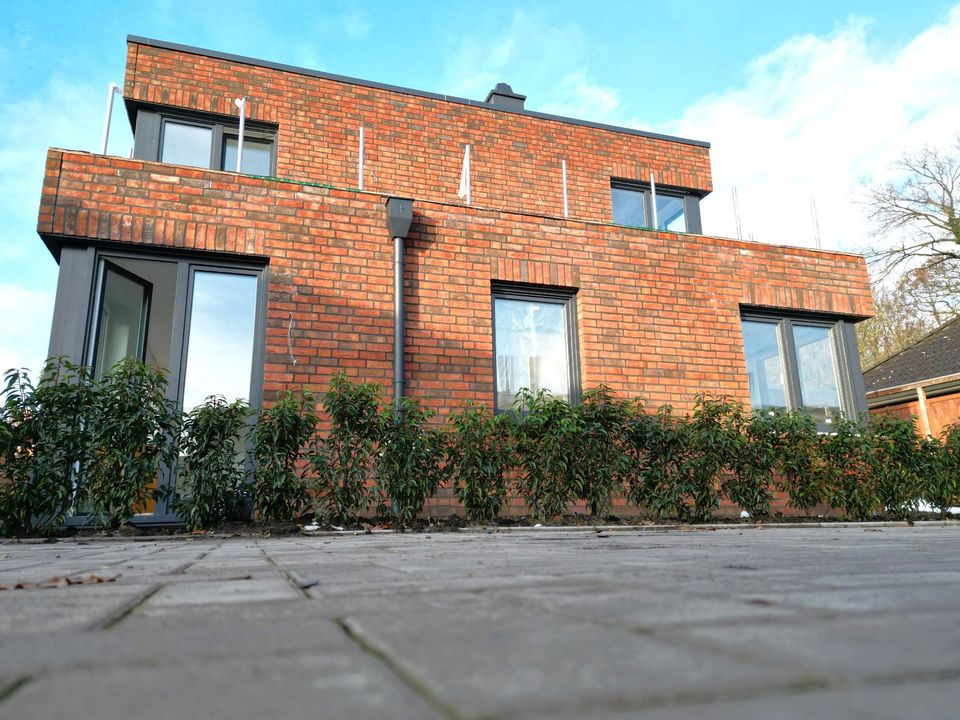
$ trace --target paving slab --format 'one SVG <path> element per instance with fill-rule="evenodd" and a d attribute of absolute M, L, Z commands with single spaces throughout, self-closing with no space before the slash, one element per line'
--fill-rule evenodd
<path fill-rule="evenodd" d="M 63 630 L 75 630 L 95 626 L 110 619 L 153 587 L 145 583 L 116 585 L 112 584 L 82 585 L 24 590 L 11 590 L 0 592 L 0 643 L 9 638 Z M 18 642 L 31 642 L 28 638 Z"/>
<path fill-rule="evenodd" d="M 426 720 L 441 717 L 407 687 L 396 682 L 380 664 L 354 649 L 333 653 L 196 662 L 183 659 L 178 663 L 154 667 L 119 668 L 66 672 L 32 681 L 19 689 L 0 708 L 3 717 L 36 720 L 73 716 L 80 708 L 85 716 L 99 720 L 123 720 L 146 717 L 158 720 L 182 720 L 186 718 L 230 718 L 236 720 L 290 719 L 299 720 L 306 717 L 366 719 L 387 718 Z"/>
<path fill-rule="evenodd" d="M 96 573 L 113 583 L 0 591 L 0 718 L 51 718 L 77 710 L 96 718 L 304 717 L 494 719 L 563 718 L 836 718 L 953 717 L 960 692 L 960 570 L 955 569 L 960 523 L 943 526 L 865 526 L 643 530 L 426 533 L 266 538 L 218 538 L 0 543 L 0 585 Z"/>

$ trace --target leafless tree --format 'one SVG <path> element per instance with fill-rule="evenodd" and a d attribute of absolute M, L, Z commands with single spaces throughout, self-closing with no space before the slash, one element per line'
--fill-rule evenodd
<path fill-rule="evenodd" d="M 902 349 L 960 313 L 960 154 L 959 134 L 948 150 L 926 147 L 917 152 L 904 154 L 890 167 L 901 180 L 868 186 L 865 204 L 868 216 L 874 223 L 873 235 L 883 241 L 880 246 L 866 252 L 874 281 L 875 317 L 857 326 L 863 366 L 870 367 Z"/>
<path fill-rule="evenodd" d="M 956 295 L 960 290 L 960 219 L 958 215 L 960 196 L 960 134 L 948 150 L 926 147 L 917 152 L 905 154 L 890 168 L 903 177 L 902 181 L 869 186 L 865 203 L 868 215 L 875 225 L 873 235 L 894 243 L 868 252 L 868 258 L 878 278 L 882 280 L 897 272 L 908 274 L 922 268 L 954 283 L 945 289 Z"/>
<path fill-rule="evenodd" d="M 917 311 L 915 304 L 901 282 L 889 290 L 879 283 L 874 285 L 874 316 L 857 325 L 857 336 L 863 369 L 870 368 L 923 337 L 938 325 L 930 316 Z"/>

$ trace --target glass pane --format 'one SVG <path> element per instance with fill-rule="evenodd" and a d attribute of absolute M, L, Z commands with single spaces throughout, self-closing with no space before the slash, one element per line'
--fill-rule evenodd
<path fill-rule="evenodd" d="M 271 174 L 271 154 L 272 142 L 250 138 L 245 138 L 243 148 L 242 173 L 267 176 Z M 223 159 L 221 169 L 235 172 L 238 141 L 236 137 L 224 137 Z"/>
<path fill-rule="evenodd" d="M 656 200 L 658 229 L 674 232 L 686 232 L 686 228 L 683 198 L 666 195 L 657 195 Z"/>
<path fill-rule="evenodd" d="M 649 224 L 645 221 L 644 202 L 644 191 L 619 188 L 612 188 L 611 192 L 613 216 L 614 223 L 638 227 L 645 227 Z"/>
<path fill-rule="evenodd" d="M 837 365 L 830 337 L 830 328 L 819 326 L 809 326 L 793 323 L 793 335 L 796 349 L 800 383 L 801 399 L 801 407 L 819 421 L 827 421 L 839 415 L 841 410 L 837 372 Z"/>
<path fill-rule="evenodd" d="M 186 369 L 184 381 L 184 410 L 188 412 L 213 394 L 224 395 L 229 402 L 241 398 L 249 400 L 253 355 L 257 280 L 255 276 L 225 273 L 197 271 L 194 275 Z"/>
<path fill-rule="evenodd" d="M 566 306 L 561 303 L 554 303 L 496 298 L 494 302 L 497 381 L 497 409 L 511 408 L 517 392 L 524 387 L 534 391 L 547 388 L 555 397 L 569 401 L 568 339 L 567 335 Z"/>
<path fill-rule="evenodd" d="M 94 365 L 96 378 L 100 378 L 118 362 L 127 357 L 142 358 L 147 307 L 148 286 L 105 265 L 103 290 L 98 313 L 98 324 L 96 354 Z"/>
<path fill-rule="evenodd" d="M 744 320 L 742 322 L 751 407 L 755 409 L 785 410 L 787 406 L 786 399 L 783 364 L 779 346 L 777 324 Z"/>
<path fill-rule="evenodd" d="M 211 156 L 212 134 L 212 128 L 168 121 L 164 123 L 161 161 L 167 163 L 209 168 Z"/>

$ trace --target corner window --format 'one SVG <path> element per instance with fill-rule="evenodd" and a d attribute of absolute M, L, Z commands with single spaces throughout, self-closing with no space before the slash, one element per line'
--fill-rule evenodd
<path fill-rule="evenodd" d="M 612 217 L 614 223 L 636 227 L 649 228 L 672 232 L 701 232 L 699 209 L 699 198 L 694 194 L 667 187 L 661 188 L 658 184 L 654 193 L 649 185 L 630 181 L 613 180 L 611 184 Z"/>
<path fill-rule="evenodd" d="M 863 409 L 862 384 L 855 343 L 851 347 L 852 323 L 839 320 L 797 316 L 778 316 L 759 313 L 743 313 L 742 326 L 751 405 L 754 410 L 801 410 L 812 415 L 821 426 L 828 426 L 841 415 L 854 416 Z"/>
<path fill-rule="evenodd" d="M 531 391 L 548 390 L 555 397 L 573 402 L 579 397 L 579 381 L 575 315 L 575 292 L 556 288 L 508 284 L 496 284 L 492 286 L 493 308 L 495 368 L 495 409 L 501 411 L 510 409 L 513 405 L 516 393 L 525 387 Z"/>
<path fill-rule="evenodd" d="M 163 110 L 141 110 L 137 113 L 134 156 L 141 159 L 202 168 L 235 171 L 239 140 L 237 119 Z M 275 173 L 276 130 L 262 124 L 248 121 L 244 134 L 241 173 L 270 176 Z"/>

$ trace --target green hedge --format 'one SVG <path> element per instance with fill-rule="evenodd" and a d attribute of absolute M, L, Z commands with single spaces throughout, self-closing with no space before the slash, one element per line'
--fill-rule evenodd
<path fill-rule="evenodd" d="M 740 404 L 725 397 L 697 396 L 692 413 L 679 415 L 668 405 L 649 411 L 639 401 L 619 399 L 602 385 L 572 405 L 545 392 L 520 391 L 512 412 L 498 414 L 468 403 L 439 424 L 431 410 L 408 398 L 398 408 L 384 402 L 380 387 L 335 376 L 320 401 L 326 431 L 321 435 L 313 396 L 287 393 L 253 419 L 246 404 L 214 397 L 184 416 L 165 398 L 166 376 L 135 361 L 123 361 L 97 382 L 88 370 L 58 359 L 48 365 L 35 386 L 25 371 L 8 371 L 0 398 L 0 530 L 6 534 L 48 532 L 72 512 L 114 527 L 128 520 L 152 495 L 159 472 L 176 464 L 180 479 L 171 502 L 190 529 L 216 528 L 251 500 L 260 519 L 290 522 L 309 512 L 328 523 L 354 522 L 372 508 L 405 526 L 421 517 L 425 502 L 448 483 L 470 521 L 488 523 L 497 520 L 511 494 L 523 499 L 531 516 L 543 522 L 564 514 L 573 502 L 583 501 L 595 518 L 605 517 L 615 497 L 623 497 L 651 516 L 696 522 L 710 521 L 724 498 L 758 518 L 769 516 L 775 492 L 782 492 L 789 506 L 807 514 L 825 506 L 848 518 L 905 517 L 917 510 L 921 499 L 942 510 L 960 503 L 960 423 L 947 428 L 939 439 L 919 438 L 913 423 L 886 416 L 838 420 L 823 434 L 810 417 L 799 413 L 747 413 Z"/>

